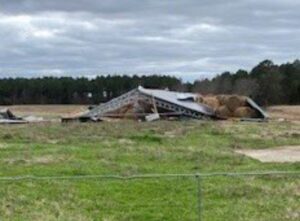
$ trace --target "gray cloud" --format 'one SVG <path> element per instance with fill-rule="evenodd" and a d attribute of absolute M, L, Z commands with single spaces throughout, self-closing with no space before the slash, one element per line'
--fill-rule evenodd
<path fill-rule="evenodd" d="M 300 32 L 299 24 L 300 18 L 298 11 L 300 2 L 296 0 L 262 0 L 258 1 L 250 0 L 200 0 L 175 0 L 171 1 L 149 0 L 76 0 L 72 1 L 50 0 L 18 0 L 12 1 L 0 0 L 0 37 L 2 41 L 0 48 L 0 76 L 18 76 L 65 75 L 77 76 L 82 75 L 93 76 L 97 74 L 149 74 L 154 73 L 176 75 L 188 80 L 208 76 L 228 70 L 233 72 L 239 68 L 248 69 L 262 60 L 268 58 L 278 62 L 283 62 L 299 58 L 300 44 L 299 36 Z"/>

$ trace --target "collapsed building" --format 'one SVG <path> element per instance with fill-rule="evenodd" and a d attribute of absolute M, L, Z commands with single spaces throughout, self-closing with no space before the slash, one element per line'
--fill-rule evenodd
<path fill-rule="evenodd" d="M 61 119 L 64 122 L 77 120 L 82 122 L 93 121 L 100 121 L 107 118 L 125 118 L 138 119 L 150 121 L 156 120 L 162 118 L 177 118 L 181 117 L 199 119 L 225 119 L 233 117 L 237 117 L 243 119 L 266 119 L 267 115 L 253 100 L 247 97 L 234 95 L 204 96 L 193 93 L 185 93 L 167 90 L 147 89 L 140 86 L 139 87 L 128 92 L 105 103 L 99 105 L 86 112 L 75 117 L 65 118 Z"/>

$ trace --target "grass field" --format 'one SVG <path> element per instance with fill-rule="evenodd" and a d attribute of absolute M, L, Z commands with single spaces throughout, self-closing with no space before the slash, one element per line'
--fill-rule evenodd
<path fill-rule="evenodd" d="M 151 174 L 229 172 L 268 171 L 282 170 L 287 171 L 300 171 L 300 163 L 263 163 L 233 152 L 237 149 L 249 149 L 270 148 L 287 145 L 300 145 L 300 124 L 291 122 L 247 123 L 234 122 L 164 121 L 149 123 L 140 123 L 128 121 L 111 123 L 87 124 L 68 124 L 50 123 L 7 126 L 0 126 L 0 177 L 33 175 L 38 176 L 75 176 L 100 174 L 105 175 L 111 174 L 126 176 L 141 174 Z M 47 180 L 0 181 L 0 220 L 101 220 L 105 221 L 134 220 L 198 220 L 198 184 L 196 178 L 169 178 L 121 180 L 107 179 Z M 203 220 L 300 220 L 300 177 L 273 175 L 261 177 L 212 177 L 201 180 Z"/>

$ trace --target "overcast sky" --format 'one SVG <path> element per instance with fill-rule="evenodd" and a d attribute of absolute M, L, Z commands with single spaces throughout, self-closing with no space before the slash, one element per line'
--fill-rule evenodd
<path fill-rule="evenodd" d="M 300 57 L 300 0 L 294 0 L 119 0 L 0 0 L 0 77 L 15 76 L 28 77 L 46 75 L 94 76 L 98 74 L 166 74 L 175 75 L 185 80 L 201 78 L 226 71 L 235 71 L 240 68 L 249 69 L 262 60 L 267 58 L 279 63 L 293 60 Z"/>

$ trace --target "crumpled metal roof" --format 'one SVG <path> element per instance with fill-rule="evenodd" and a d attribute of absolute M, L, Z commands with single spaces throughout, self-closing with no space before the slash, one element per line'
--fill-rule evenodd
<path fill-rule="evenodd" d="M 194 93 L 188 93 L 172 91 L 155 89 L 147 89 L 140 86 L 139 87 L 107 102 L 102 104 L 87 112 L 82 114 L 79 118 L 83 118 L 98 119 L 102 116 L 109 112 L 116 110 L 121 107 L 139 98 L 139 96 L 149 98 L 153 98 L 157 101 L 157 105 L 162 105 L 162 108 L 168 108 L 173 111 L 178 109 L 180 111 L 184 114 L 185 113 L 191 117 L 200 117 L 195 114 L 194 116 L 195 112 L 203 116 L 212 117 L 212 118 L 217 117 L 214 109 L 204 104 L 196 102 L 196 98 L 198 95 Z M 252 99 L 248 98 L 247 102 L 249 106 L 258 111 L 263 119 L 267 118 L 268 116 Z"/>
<path fill-rule="evenodd" d="M 190 100 L 187 98 L 194 98 L 198 95 L 191 93 L 187 93 L 170 91 L 166 90 L 151 89 L 147 89 L 140 86 L 139 85 L 138 90 L 139 92 L 146 95 L 169 102 L 180 106 L 209 116 L 213 116 L 215 114 L 212 108 L 211 108 L 204 104 L 200 104 Z M 183 99 L 186 98 L 188 99 Z"/>
<path fill-rule="evenodd" d="M 269 118 L 269 115 L 261 108 L 250 98 L 246 98 L 248 99 L 246 100 L 248 104 L 249 105 L 254 109 L 255 109 L 261 114 L 262 118 Z"/>

